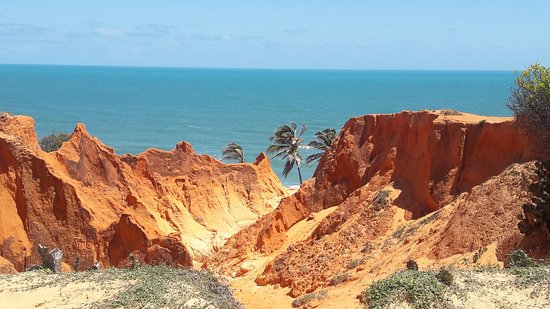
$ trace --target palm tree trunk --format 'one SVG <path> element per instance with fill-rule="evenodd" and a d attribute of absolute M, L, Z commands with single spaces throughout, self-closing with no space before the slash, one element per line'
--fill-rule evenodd
<path fill-rule="evenodd" d="M 297 166 L 298 174 L 299 175 L 300 187 L 302 184 L 302 178 L 301 171 L 299 166 Z"/>

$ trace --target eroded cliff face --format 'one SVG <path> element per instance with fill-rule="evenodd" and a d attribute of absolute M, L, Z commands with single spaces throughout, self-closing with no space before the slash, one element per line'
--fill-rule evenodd
<path fill-rule="evenodd" d="M 0 122 L 0 271 L 9 272 L 36 262 L 35 246 L 39 243 L 63 248 L 68 263 L 80 255 L 86 268 L 96 259 L 107 265 L 126 265 L 130 253 L 144 262 L 189 265 L 204 260 L 204 266 L 231 276 L 241 301 L 254 308 L 288 308 L 294 297 L 323 289 L 326 294 L 319 307 L 332 308 L 340 306 L 361 307 L 355 297 L 372 282 L 404 268 L 407 259 L 415 259 L 422 269 L 444 266 L 464 267 L 501 262 L 509 251 L 525 244 L 517 226 L 521 205 L 529 199 L 527 190 L 533 171 L 532 160 L 549 159 L 532 152 L 531 142 L 510 118 L 486 117 L 467 114 L 453 115 L 425 111 L 383 115 L 367 115 L 350 119 L 320 163 L 314 176 L 293 195 L 281 199 L 286 193 L 262 154 L 254 164 L 225 165 L 208 156 L 196 155 L 189 144 L 181 143 L 172 151 L 149 150 L 136 156 L 117 156 L 113 150 L 89 135 L 84 126 L 78 125 L 70 141 L 55 153 L 40 152 L 31 118 L 3 116 Z M 550 255 L 549 245 L 534 248 L 541 258 Z"/>
<path fill-rule="evenodd" d="M 527 188 L 532 170 L 529 161 L 542 158 L 532 151 L 530 141 L 510 118 L 486 117 L 468 114 L 454 115 L 426 112 L 406 112 L 390 115 L 368 115 L 350 119 L 343 128 L 339 136 L 321 160 L 314 177 L 292 196 L 285 198 L 274 212 L 263 217 L 254 224 L 234 235 L 206 266 L 234 276 L 243 276 L 261 286 L 270 284 L 288 288 L 288 294 L 293 297 L 348 281 L 358 289 L 363 289 L 374 279 L 404 268 L 408 258 L 417 259 L 423 267 L 453 264 L 483 248 L 492 247 L 491 255 L 502 260 L 504 253 L 519 245 L 521 240 L 516 217 L 527 198 Z M 308 234 L 295 238 L 305 231 L 304 226 L 309 226 Z"/>
<path fill-rule="evenodd" d="M 165 263 L 191 266 L 193 262 L 204 261 L 217 248 L 221 247 L 227 238 L 271 211 L 287 193 L 270 166 L 269 161 L 262 153 L 254 164 L 224 164 L 208 156 L 195 154 L 190 144 L 182 142 L 172 151 L 149 150 L 136 156 L 126 155 L 121 157 L 88 133 L 82 124 L 77 125 L 70 140 L 56 152 L 46 153 L 41 151 L 34 130 L 34 121 L 28 117 L 3 114 L 0 120 L 0 255 L 3 266 L 8 261 L 19 271 L 30 265 L 39 262 L 36 248 L 38 244 L 59 247 L 64 251 L 64 262 L 71 264 L 80 256 L 82 268 L 90 267 L 95 260 L 105 265 L 124 266 L 131 252 L 142 262 L 152 264 Z"/>

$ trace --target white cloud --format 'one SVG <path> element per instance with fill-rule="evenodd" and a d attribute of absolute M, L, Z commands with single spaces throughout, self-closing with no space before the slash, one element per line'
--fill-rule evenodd
<path fill-rule="evenodd" d="M 113 28 L 111 28 L 99 27 L 95 29 L 96 33 L 100 34 L 101 35 L 115 37 L 121 36 L 124 34 L 121 30 Z"/>

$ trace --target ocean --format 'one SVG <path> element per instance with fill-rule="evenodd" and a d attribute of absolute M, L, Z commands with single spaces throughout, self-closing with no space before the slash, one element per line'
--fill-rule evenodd
<path fill-rule="evenodd" d="M 32 116 L 35 120 L 37 133 L 41 137 L 52 133 L 71 132 L 77 122 L 83 122 L 92 135 L 96 136 L 104 143 L 114 148 L 118 154 L 130 153 L 137 154 L 148 148 L 171 149 L 181 140 L 189 141 L 197 152 L 220 158 L 221 148 L 231 141 L 239 143 L 245 151 L 246 161 L 254 161 L 255 157 L 269 146 L 269 137 L 278 126 L 293 121 L 307 126 L 306 142 L 312 139 L 315 132 L 327 128 L 340 129 L 350 117 L 371 113 L 395 113 L 403 110 L 450 109 L 486 115 L 508 116 L 512 113 L 505 106 L 516 75 L 511 71 L 392 71 L 213 69 L 27 65 L 0 65 L 0 111 Z M 285 185 L 298 185 L 298 175 L 294 169 L 285 180 L 281 175 L 284 162 L 274 159 L 271 164 Z M 303 164 L 302 171 L 305 179 L 311 177 L 315 168 Z M 303 158 L 312 152 L 304 149 Z"/>

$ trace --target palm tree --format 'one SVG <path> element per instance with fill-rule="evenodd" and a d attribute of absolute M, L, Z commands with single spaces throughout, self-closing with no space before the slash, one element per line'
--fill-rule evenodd
<path fill-rule="evenodd" d="M 233 160 L 238 162 L 239 163 L 243 163 L 245 158 L 244 156 L 244 152 L 241 146 L 235 142 L 231 142 L 226 146 L 222 149 L 222 161 L 229 161 Z"/>
<path fill-rule="evenodd" d="M 318 153 L 310 155 L 306 159 L 306 164 L 311 164 L 316 161 L 319 160 L 326 151 L 329 148 L 336 137 L 336 133 L 335 129 L 330 128 L 326 128 L 323 130 L 315 133 L 315 140 L 309 142 L 308 146 L 323 151 Z"/>
<path fill-rule="evenodd" d="M 302 184 L 302 177 L 300 167 L 302 160 L 302 158 L 298 150 L 303 140 L 301 137 L 307 129 L 303 124 L 300 131 L 297 135 L 297 123 L 292 122 L 288 125 L 279 126 L 270 138 L 273 144 L 268 147 L 267 152 L 269 154 L 274 154 L 271 158 L 279 158 L 286 161 L 282 174 L 286 178 L 295 165 L 297 166 L 300 184 Z"/>

